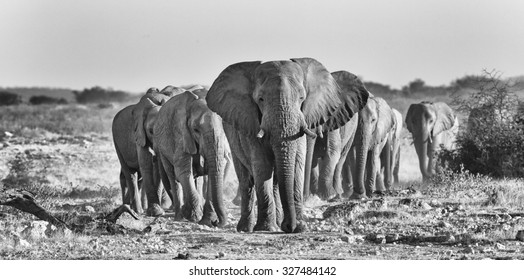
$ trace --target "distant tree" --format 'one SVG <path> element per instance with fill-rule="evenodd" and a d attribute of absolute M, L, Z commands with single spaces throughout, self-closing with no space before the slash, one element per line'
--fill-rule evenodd
<path fill-rule="evenodd" d="M 409 82 L 407 86 L 405 86 L 402 88 L 402 92 L 407 95 L 411 95 L 415 93 L 423 92 L 424 91 L 426 87 L 425 82 L 421 79 L 418 78 L 413 81 Z"/>
<path fill-rule="evenodd" d="M 398 94 L 398 90 L 392 89 L 391 89 L 389 85 L 385 85 L 375 82 L 367 81 L 369 82 L 364 82 L 365 87 L 372 93 L 381 96 L 386 96 L 391 95 Z"/>
<path fill-rule="evenodd" d="M 44 95 L 40 95 L 36 96 L 32 96 L 29 100 L 29 103 L 33 105 L 48 104 L 66 104 L 68 103 L 66 99 L 64 98 L 56 98 Z"/>
<path fill-rule="evenodd" d="M 126 92 L 122 91 L 117 91 L 110 89 L 104 89 L 98 86 L 96 86 L 89 89 L 85 89 L 82 91 L 73 91 L 75 98 L 78 103 L 93 103 L 116 102 L 122 102 L 131 99 L 132 95 Z"/>
<path fill-rule="evenodd" d="M 18 95 L 18 94 L 6 91 L 0 91 L 0 106 L 5 106 L 21 104 L 23 102 L 21 96 Z"/>

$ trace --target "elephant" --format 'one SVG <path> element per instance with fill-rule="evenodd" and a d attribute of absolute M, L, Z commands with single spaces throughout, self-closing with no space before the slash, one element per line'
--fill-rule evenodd
<path fill-rule="evenodd" d="M 394 183 L 397 184 L 399 183 L 399 173 L 400 163 L 401 141 L 401 136 L 403 125 L 403 118 L 401 113 L 397 109 L 391 108 L 394 114 L 395 126 L 392 135 L 391 152 L 392 150 L 391 159 L 392 159 L 391 166 L 393 177 Z"/>
<path fill-rule="evenodd" d="M 112 128 L 113 140 L 119 161 L 121 166 L 120 177 L 120 181 L 123 203 L 131 205 L 132 209 L 139 213 L 143 213 L 143 204 L 140 199 L 139 181 L 141 186 L 145 186 L 144 190 L 149 201 L 148 215 L 157 216 L 163 213 L 162 207 L 158 205 L 161 199 L 163 208 L 168 208 L 170 203 L 168 196 L 164 189 L 157 186 L 160 181 L 156 166 L 156 161 L 151 153 L 152 136 L 151 132 L 160 107 L 167 100 L 173 96 L 180 93 L 182 89 L 171 86 L 166 86 L 161 92 L 156 88 L 150 88 L 138 103 L 126 107 L 117 113 L 113 119 Z"/>
<path fill-rule="evenodd" d="M 391 170 L 390 158 L 391 139 L 390 134 L 393 130 L 395 124 L 392 110 L 385 100 L 370 94 L 367 104 L 357 115 L 357 129 L 355 133 L 355 137 L 350 151 L 349 160 L 346 160 L 344 170 L 350 170 L 351 176 L 353 190 L 350 199 L 365 199 L 375 194 L 380 195 L 384 193 L 384 184 L 380 183 L 376 185 L 377 181 L 382 182 L 382 176 L 380 170 L 383 162 L 384 164 L 384 178 L 390 178 Z M 381 154 L 384 154 L 384 160 L 381 160 Z"/>
<path fill-rule="evenodd" d="M 405 119 L 406 127 L 412 135 L 415 147 L 419 160 L 419 166 L 423 177 L 423 181 L 426 181 L 435 174 L 435 154 L 442 146 L 447 149 L 453 149 L 459 125 L 458 119 L 451 108 L 445 102 L 431 102 L 423 101 L 423 102 L 410 105 Z"/>
<path fill-rule="evenodd" d="M 305 231 L 306 227 L 302 214 L 303 192 L 307 149 L 306 144 L 306 137 L 317 137 L 316 130 L 329 131 L 339 128 L 350 120 L 352 116 L 364 106 L 367 98 L 354 92 L 341 93 L 337 84 L 333 77 L 321 63 L 311 58 L 298 58 L 289 60 L 263 62 L 259 61 L 241 62 L 226 67 L 214 81 L 206 97 L 209 108 L 222 117 L 226 134 L 231 148 L 234 165 L 242 194 L 241 203 L 241 217 L 237 225 L 237 231 L 241 232 L 282 230 L 287 233 Z M 257 215 L 256 224 L 253 210 L 255 195 L 257 200 Z"/>
<path fill-rule="evenodd" d="M 323 134 L 324 137 L 308 138 L 308 142 L 315 141 L 314 148 L 310 184 L 310 188 L 304 187 L 304 199 L 307 199 L 311 193 L 316 194 L 322 199 L 341 198 L 344 191 L 342 187 L 342 177 L 343 166 L 354 140 L 358 119 L 355 115 L 348 123 L 337 129 Z M 366 98 L 368 94 L 367 90 L 362 82 L 358 77 L 351 73 L 346 71 L 338 71 L 331 74 L 343 92 L 349 92 L 354 91 L 358 94 L 363 95 L 362 98 Z"/>
<path fill-rule="evenodd" d="M 205 97 L 208 90 L 200 89 L 199 90 L 187 91 L 172 98 L 164 104 L 160 110 L 154 129 L 155 150 L 160 158 L 161 164 L 164 171 L 161 179 L 170 185 L 174 194 L 174 208 L 177 218 L 182 218 L 205 225 L 222 227 L 227 225 L 227 217 L 223 199 L 224 176 L 227 170 L 227 157 L 230 152 L 222 123 L 221 117 L 209 109 Z M 204 191 L 205 207 L 202 202 L 203 198 L 193 179 L 197 176 L 201 176 L 208 175 L 208 186 Z M 215 211 L 218 221 L 212 216 Z"/>

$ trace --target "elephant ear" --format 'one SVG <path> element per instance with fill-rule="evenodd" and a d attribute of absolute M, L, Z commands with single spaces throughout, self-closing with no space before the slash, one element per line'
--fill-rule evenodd
<path fill-rule="evenodd" d="M 416 106 L 418 106 L 418 104 L 411 104 L 406 115 L 405 124 L 406 122 L 406 127 L 410 133 L 413 133 L 412 128 L 413 130 L 413 126 L 412 119 L 414 117 L 413 115 L 416 109 Z"/>
<path fill-rule="evenodd" d="M 340 94 L 344 103 L 346 110 L 351 113 L 350 118 L 356 113 L 362 110 L 366 106 L 368 98 L 373 96 L 366 88 L 362 81 L 355 75 L 347 71 L 339 71 L 331 73 L 340 88 Z"/>
<path fill-rule="evenodd" d="M 145 147 L 147 143 L 147 138 L 144 124 L 146 120 L 149 110 L 156 106 L 157 106 L 153 101 L 148 98 L 143 98 L 133 107 L 132 113 L 134 124 L 134 134 L 136 143 L 141 147 Z"/>
<path fill-rule="evenodd" d="M 306 124 L 310 128 L 315 128 L 322 125 L 324 131 L 330 131 L 339 128 L 349 121 L 353 115 L 357 112 L 364 106 L 367 99 L 367 94 L 359 91 L 353 92 L 352 87 L 340 88 L 337 82 L 325 67 L 321 63 L 314 59 L 310 58 L 296 58 L 290 60 L 296 63 L 302 68 L 304 75 L 304 87 L 306 91 L 306 98 L 302 104 L 302 111 L 305 117 Z M 361 93 L 365 95 L 359 97 Z"/>
<path fill-rule="evenodd" d="M 391 108 L 384 99 L 375 96 L 374 100 L 376 101 L 377 111 L 377 126 L 375 132 L 376 137 L 375 139 L 379 142 L 386 138 L 387 134 L 391 132 L 395 125 L 394 117 L 394 113 L 393 113 Z"/>
<path fill-rule="evenodd" d="M 451 129 L 455 123 L 455 114 L 454 114 L 452 109 L 445 103 L 441 102 L 437 102 L 433 104 L 433 105 L 436 110 L 436 112 L 437 118 L 436 116 L 435 124 L 432 131 L 432 135 L 433 137 L 439 134 L 444 131 Z"/>
<path fill-rule="evenodd" d="M 185 153 L 192 154 L 197 154 L 198 150 L 194 139 L 193 138 L 188 125 L 188 120 L 190 116 L 191 112 L 190 108 L 192 103 L 198 98 L 192 93 L 188 91 L 173 97 L 170 101 L 176 106 L 173 118 L 175 119 L 175 135 L 180 135 L 182 144 L 182 148 Z"/>
<path fill-rule="evenodd" d="M 252 77 L 255 70 L 261 63 L 260 61 L 255 61 L 251 62 L 243 62 L 231 65 L 221 72 L 207 93 L 206 98 L 208 107 L 222 117 L 223 121 L 231 125 L 238 130 L 251 135 L 256 135 L 260 128 L 260 113 L 257 105 L 252 98 L 252 94 L 254 87 L 254 83 Z"/>

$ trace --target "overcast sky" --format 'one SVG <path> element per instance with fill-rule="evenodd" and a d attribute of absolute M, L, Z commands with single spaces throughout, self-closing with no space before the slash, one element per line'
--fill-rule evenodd
<path fill-rule="evenodd" d="M 524 75 L 524 0 L 481 1 L 477 0 L 441 0 L 435 1 L 407 0 L 345 1 L 328 0 L 294 1 L 274 0 L 194 0 L 182 1 L 146 0 L 80 0 L 70 1 L 48 0 L 0 0 L 0 86 L 47 86 L 80 89 L 97 85 L 136 92 L 141 92 L 152 86 L 179 85 L 194 83 L 210 85 L 225 67 L 236 62 L 255 60 L 279 60 L 297 57 L 314 57 L 332 71 L 347 70 L 367 80 L 379 82 L 398 88 L 419 77 L 431 85 L 442 85 L 466 74 L 478 74 L 483 69 L 498 69 L 506 77 Z"/>

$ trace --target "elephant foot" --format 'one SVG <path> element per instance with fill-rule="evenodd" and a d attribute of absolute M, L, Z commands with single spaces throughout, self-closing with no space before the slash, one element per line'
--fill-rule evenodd
<path fill-rule="evenodd" d="M 253 231 L 263 231 L 276 232 L 280 230 L 280 228 L 273 222 L 274 223 L 268 222 L 263 222 L 261 223 L 257 223 L 253 229 Z"/>
<path fill-rule="evenodd" d="M 207 217 L 203 217 L 198 223 L 198 224 L 203 225 L 210 227 L 217 227 L 219 223 L 218 220 L 219 219 L 214 219 Z"/>
<path fill-rule="evenodd" d="M 368 198 L 369 197 L 365 195 L 367 194 L 362 193 L 364 194 L 359 194 L 355 192 L 353 192 L 349 198 L 349 200 L 363 200 Z"/>
<path fill-rule="evenodd" d="M 165 214 L 165 212 L 159 204 L 153 203 L 147 210 L 146 215 L 148 216 L 157 217 L 161 216 Z"/>
<path fill-rule="evenodd" d="M 139 206 L 132 204 L 131 207 L 131 209 L 137 213 L 138 214 L 143 214 L 144 212 L 142 207 L 140 206 Z"/>
<path fill-rule="evenodd" d="M 386 192 L 384 191 L 377 191 L 373 192 L 373 193 L 371 197 L 382 197 L 386 196 Z"/>
<path fill-rule="evenodd" d="M 307 232 L 308 230 L 307 225 L 304 221 L 300 220 L 301 221 L 297 221 L 297 225 L 294 231 L 292 232 L 294 233 L 298 233 Z"/>
<path fill-rule="evenodd" d="M 237 232 L 253 232 L 254 224 L 253 222 L 246 218 L 241 218 L 237 225 Z"/>
<path fill-rule="evenodd" d="M 197 222 L 201 220 L 203 215 L 201 210 L 196 209 L 192 209 L 189 207 L 184 207 L 182 211 L 183 215 L 184 218 L 191 222 Z"/>

